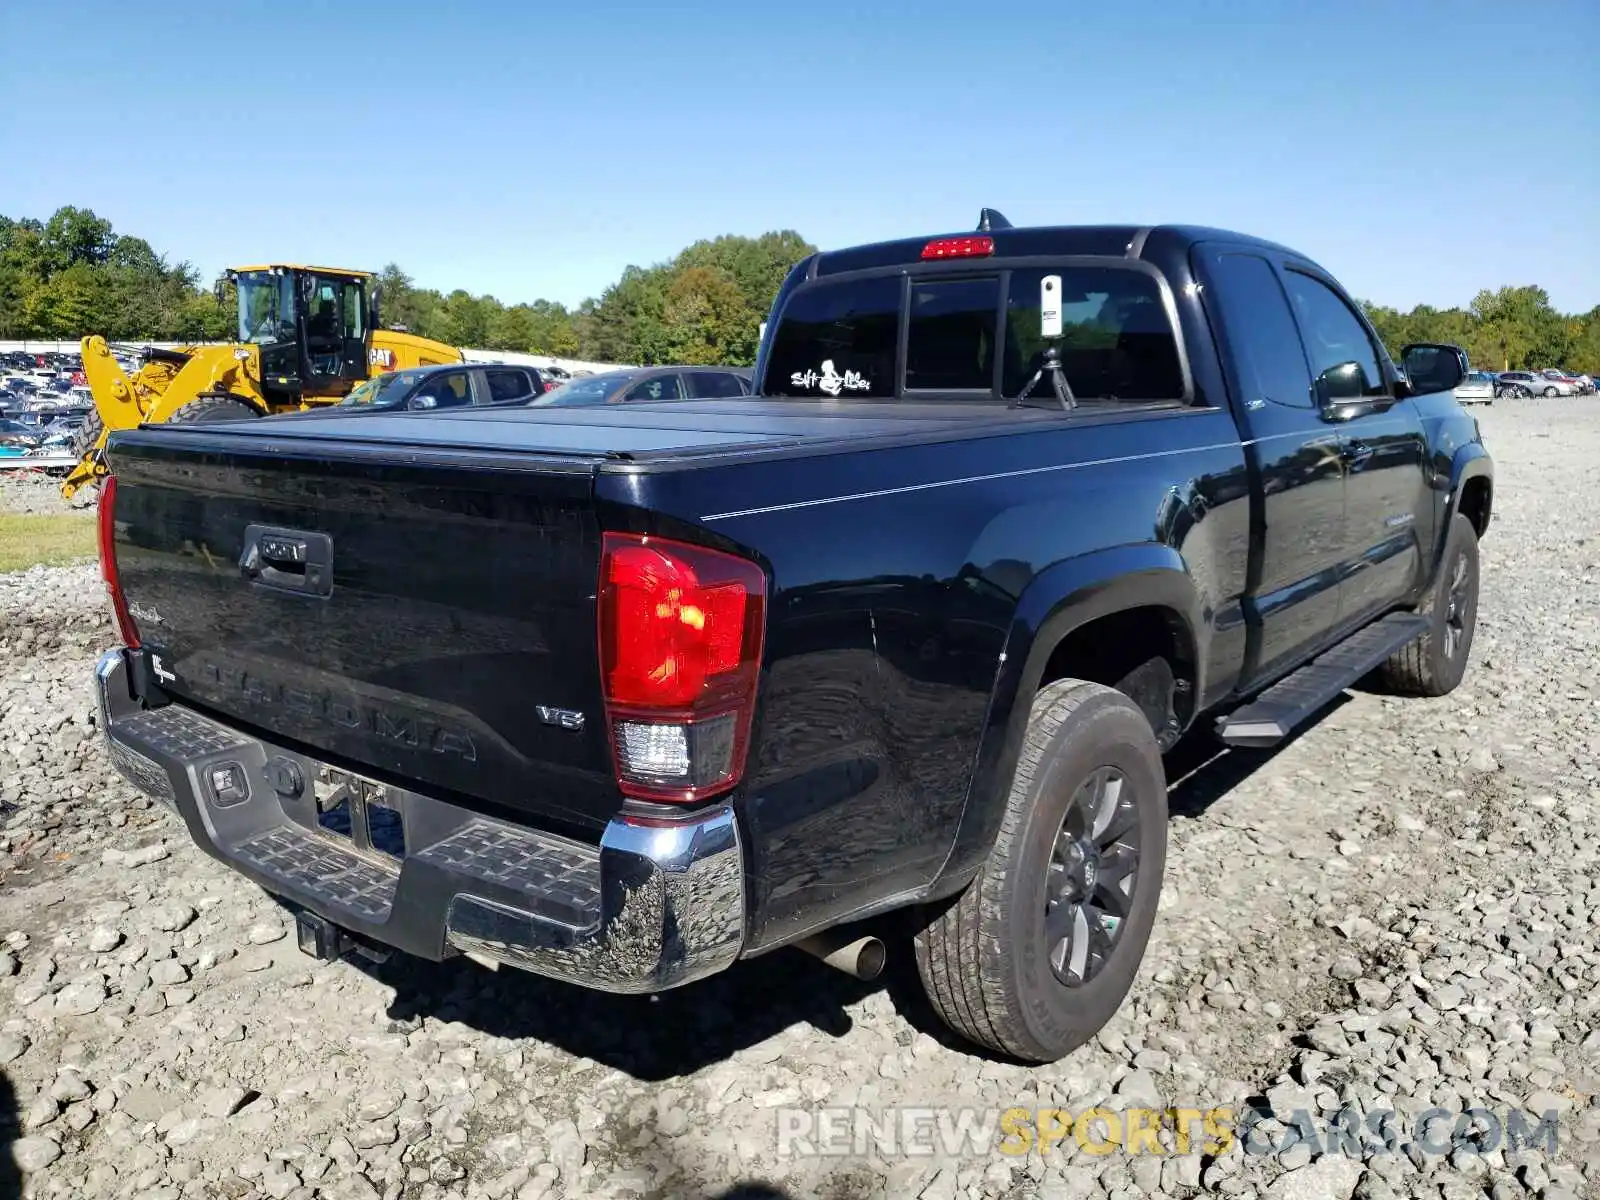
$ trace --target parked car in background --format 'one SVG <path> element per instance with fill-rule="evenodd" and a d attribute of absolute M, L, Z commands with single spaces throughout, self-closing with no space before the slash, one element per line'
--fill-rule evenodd
<path fill-rule="evenodd" d="M 30 448 L 38 443 L 39 437 L 37 428 L 31 428 L 19 421 L 6 418 L 0 420 L 0 445 L 24 448 Z"/>
<path fill-rule="evenodd" d="M 1549 368 L 1538 372 L 1542 377 L 1559 385 L 1564 384 L 1571 386 L 1572 394 L 1587 394 L 1593 390 L 1593 382 L 1586 376 L 1580 376 L 1562 369 Z"/>
<path fill-rule="evenodd" d="M 480 407 L 523 404 L 546 393 L 549 386 L 537 368 L 500 364 L 437 364 L 389 372 L 372 378 L 359 385 L 342 401 L 342 405 L 388 411 Z"/>
<path fill-rule="evenodd" d="M 1525 398 L 1537 395 L 1555 396 L 1561 394 L 1560 389 L 1533 372 L 1523 371 L 1508 371 L 1500 374 L 1499 378 L 1502 388 L 1502 395 L 1519 398 Z"/>
<path fill-rule="evenodd" d="M 1536 381 L 1535 390 L 1547 397 L 1558 395 L 1576 395 L 1579 389 L 1576 383 L 1561 371 L 1547 368 L 1534 373 Z M 1537 384 L 1542 382 L 1544 386 L 1540 388 Z M 1556 391 L 1551 391 L 1552 386 Z"/>
<path fill-rule="evenodd" d="M 734 398 L 752 394 L 751 372 L 744 368 L 716 366 L 664 366 L 613 371 L 577 378 L 533 401 L 535 407 L 565 407 L 662 400 Z"/>
<path fill-rule="evenodd" d="M 1455 399 L 1462 404 L 1478 403 L 1492 404 L 1497 394 L 1497 382 L 1494 376 L 1489 373 L 1481 371 L 1472 371 L 1454 390 Z"/>

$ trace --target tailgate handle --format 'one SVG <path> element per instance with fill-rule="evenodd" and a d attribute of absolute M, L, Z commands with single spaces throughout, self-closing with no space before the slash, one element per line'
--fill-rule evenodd
<path fill-rule="evenodd" d="M 241 571 L 251 582 L 260 586 L 312 596 L 327 597 L 332 592 L 331 539 L 328 535 L 253 524 L 245 528 L 244 546 L 239 565 Z"/>

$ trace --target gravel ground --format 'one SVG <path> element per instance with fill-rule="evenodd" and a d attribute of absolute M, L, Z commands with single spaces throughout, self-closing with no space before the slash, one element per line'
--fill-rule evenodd
<path fill-rule="evenodd" d="M 38 471 L 25 471 L 9 468 L 0 470 L 0 512 L 31 514 L 49 514 L 71 511 L 60 495 L 60 480 L 51 478 Z"/>
<path fill-rule="evenodd" d="M 1144 970 L 1128 1005 L 1094 1045 L 1050 1068 L 1024 1068 L 974 1057 L 946 1040 L 899 973 L 886 988 L 859 984 L 791 951 L 741 966 L 713 981 L 654 999 L 605 997 L 463 962 L 315 963 L 299 955 L 274 902 L 194 849 L 181 829 L 113 775 L 94 736 L 89 667 L 110 634 L 92 565 L 0 577 L 0 1132 L 21 1174 L 0 1159 L 0 1196 L 452 1199 L 608 1196 L 1187 1196 L 1203 1192 L 1288 1198 L 1600 1196 L 1600 691 L 1592 681 L 1600 634 L 1593 598 L 1600 583 L 1600 402 L 1581 400 L 1494 406 L 1480 417 L 1500 470 L 1497 518 L 1484 545 L 1481 614 L 1472 670 L 1456 694 L 1433 702 L 1356 692 L 1276 755 L 1188 756 L 1195 770 L 1175 785 L 1168 888 Z M 1082 1110 L 1096 1104 L 1257 1110 L 1256 1153 L 1094 1154 L 1070 1137 L 1044 1154 L 1006 1155 L 994 1143 L 959 1154 L 781 1155 L 777 1128 L 822 1106 L 859 1106 L 890 1130 L 896 1106 Z M 1393 1136 L 1348 1153 L 1324 1150 L 1326 1124 L 1338 1109 L 1394 1118 Z M 1501 1128 L 1511 1110 L 1559 1113 L 1556 1143 L 1514 1149 Z"/>

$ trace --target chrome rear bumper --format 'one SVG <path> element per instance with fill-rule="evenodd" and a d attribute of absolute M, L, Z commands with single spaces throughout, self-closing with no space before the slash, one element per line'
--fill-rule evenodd
<path fill-rule="evenodd" d="M 612 992 L 651 992 L 676 987 L 724 969 L 740 955 L 745 933 L 744 864 L 737 822 L 730 805 L 680 818 L 616 817 L 596 846 L 486 816 L 417 792 L 357 776 L 242 732 L 176 703 L 148 710 L 131 693 L 127 651 L 102 655 L 96 670 L 100 720 L 113 764 L 127 780 L 179 815 L 200 847 L 281 898 L 365 939 L 435 960 L 460 951 L 571 983 Z M 350 795 L 349 834 L 331 832 L 319 820 L 318 788 L 332 778 Z M 406 831 L 400 853 L 380 849 L 367 824 L 372 807 L 384 810 L 386 822 Z"/>

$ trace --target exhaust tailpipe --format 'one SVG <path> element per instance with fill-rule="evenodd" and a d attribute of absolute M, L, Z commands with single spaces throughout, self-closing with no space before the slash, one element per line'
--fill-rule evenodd
<path fill-rule="evenodd" d="M 809 954 L 830 966 L 863 981 L 872 981 L 882 973 L 886 962 L 886 949 L 882 940 L 874 936 L 855 936 L 830 930 L 813 935 L 794 943 L 795 947 Z"/>

